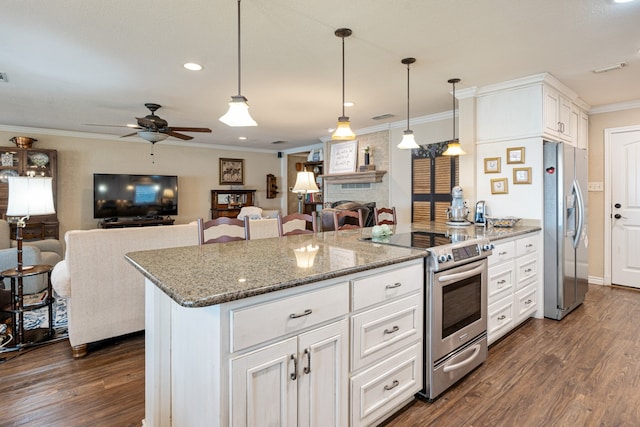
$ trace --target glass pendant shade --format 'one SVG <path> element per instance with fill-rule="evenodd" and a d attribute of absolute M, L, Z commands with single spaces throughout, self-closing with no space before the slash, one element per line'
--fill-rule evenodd
<path fill-rule="evenodd" d="M 463 155 L 467 153 L 463 151 L 459 142 L 456 138 L 455 140 L 453 140 L 448 143 L 448 147 L 446 151 L 442 153 L 442 155 L 447 156 L 454 156 Z"/>
<path fill-rule="evenodd" d="M 149 142 L 155 143 L 167 139 L 169 135 L 163 133 L 151 131 L 139 131 L 137 135 Z"/>
<path fill-rule="evenodd" d="M 338 119 L 338 123 L 336 128 L 331 137 L 332 140 L 343 140 L 343 141 L 355 139 L 356 135 L 351 128 L 349 118 L 343 116 Z"/>
<path fill-rule="evenodd" d="M 400 149 L 411 149 L 420 148 L 418 144 L 416 143 L 414 135 L 412 130 L 406 130 L 403 132 L 403 136 L 401 142 L 396 146 Z"/>
<path fill-rule="evenodd" d="M 247 99 L 243 96 L 232 96 L 232 100 L 229 104 L 229 108 L 226 114 L 220 117 L 219 120 L 231 127 L 240 127 L 257 126 L 256 121 L 251 116 L 249 112 L 249 107 L 247 103 Z"/>

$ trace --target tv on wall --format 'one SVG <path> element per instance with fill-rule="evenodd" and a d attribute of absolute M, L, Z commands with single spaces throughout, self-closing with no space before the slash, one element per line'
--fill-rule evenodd
<path fill-rule="evenodd" d="M 161 216 L 178 215 L 178 176 L 155 175 L 107 174 L 94 174 L 94 218 L 156 218 Z"/>

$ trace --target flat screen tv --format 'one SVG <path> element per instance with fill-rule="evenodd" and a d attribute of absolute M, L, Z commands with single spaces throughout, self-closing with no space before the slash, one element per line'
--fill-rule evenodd
<path fill-rule="evenodd" d="M 94 174 L 94 218 L 155 218 L 161 216 L 178 215 L 178 176 L 154 175 L 107 174 Z"/>

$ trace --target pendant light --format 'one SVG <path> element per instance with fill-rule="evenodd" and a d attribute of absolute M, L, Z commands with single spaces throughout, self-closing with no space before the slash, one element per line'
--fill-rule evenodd
<path fill-rule="evenodd" d="M 410 100 L 410 65 L 414 63 L 417 59 L 409 57 L 411 58 L 404 58 L 401 62 L 407 66 L 407 129 L 403 132 L 403 136 L 401 142 L 396 146 L 400 149 L 410 149 L 419 148 L 419 145 L 415 141 L 414 135 L 412 130 L 410 130 L 409 122 L 410 118 L 409 110 Z"/>
<path fill-rule="evenodd" d="M 254 119 L 250 115 L 248 109 L 247 99 L 241 95 L 241 29 L 240 6 L 240 0 L 238 0 L 237 2 L 238 14 L 237 12 L 238 28 L 238 44 L 237 48 L 238 52 L 238 95 L 231 97 L 231 102 L 229 102 L 229 109 L 226 114 L 222 116 L 219 120 L 231 127 L 237 127 L 258 126 Z"/>
<path fill-rule="evenodd" d="M 455 137 L 456 128 L 455 123 L 455 103 L 456 99 L 455 94 L 455 84 L 460 82 L 460 78 L 453 78 L 448 80 L 448 83 L 452 84 L 453 88 L 452 104 L 453 122 L 453 139 L 448 143 L 448 147 L 446 151 L 441 154 L 447 156 L 455 156 L 462 155 L 466 154 L 462 149 L 459 142 L 459 139 Z"/>
<path fill-rule="evenodd" d="M 356 135 L 351 128 L 349 118 L 345 116 L 345 56 L 344 39 L 352 34 L 352 30 L 347 28 L 340 28 L 335 31 L 335 36 L 342 38 L 342 114 L 338 119 L 337 127 L 331 137 L 332 140 L 339 140 L 346 141 L 355 139 Z"/>

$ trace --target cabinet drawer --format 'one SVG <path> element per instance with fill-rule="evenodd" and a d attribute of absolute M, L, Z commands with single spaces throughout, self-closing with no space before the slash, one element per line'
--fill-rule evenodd
<path fill-rule="evenodd" d="M 516 315 L 516 322 L 519 323 L 532 315 L 537 310 L 537 282 L 536 282 L 515 293 Z"/>
<path fill-rule="evenodd" d="M 500 337 L 510 331 L 513 327 L 514 312 L 513 303 L 513 296 L 511 295 L 489 306 L 488 322 L 487 327 L 488 339 L 489 343 Z"/>
<path fill-rule="evenodd" d="M 528 283 L 537 276 L 537 253 L 532 253 L 516 260 L 517 280 L 517 288 L 519 289 Z"/>
<path fill-rule="evenodd" d="M 511 294 L 515 281 L 515 275 L 514 264 L 512 263 L 503 263 L 488 269 L 488 293 L 489 305 L 503 297 L 508 293 Z"/>
<path fill-rule="evenodd" d="M 369 425 L 395 410 L 399 404 L 412 396 L 422 388 L 422 368 L 421 345 L 418 343 L 374 366 L 351 379 L 351 426 Z"/>
<path fill-rule="evenodd" d="M 515 244 L 514 240 L 509 242 L 502 242 L 494 243 L 494 248 L 492 252 L 492 255 L 488 257 L 488 264 L 493 265 L 511 259 L 515 256 Z"/>
<path fill-rule="evenodd" d="M 529 253 L 536 252 L 538 248 L 538 239 L 537 234 L 536 236 L 532 236 L 524 238 L 518 239 L 516 242 L 516 255 L 519 256 L 525 255 Z"/>
<path fill-rule="evenodd" d="M 352 370 L 357 370 L 383 357 L 393 353 L 403 346 L 419 339 L 422 335 L 422 293 L 416 293 L 404 298 L 353 316 L 351 320 L 353 349 Z"/>
<path fill-rule="evenodd" d="M 301 330 L 344 315 L 349 312 L 348 295 L 349 284 L 345 282 L 339 284 L 248 307 L 230 311 L 230 341 L 231 353 L 283 335 Z"/>
<path fill-rule="evenodd" d="M 414 265 L 400 268 L 379 274 L 361 278 L 352 281 L 352 310 L 354 311 L 382 302 L 417 291 L 423 288 L 424 280 L 424 268 L 422 264 L 416 264 Z"/>

